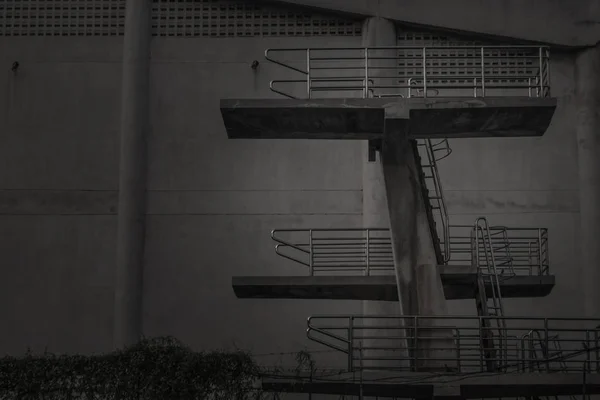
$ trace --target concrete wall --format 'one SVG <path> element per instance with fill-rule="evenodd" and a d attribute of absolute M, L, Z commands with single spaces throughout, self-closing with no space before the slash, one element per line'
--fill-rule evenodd
<path fill-rule="evenodd" d="M 226 138 L 218 106 L 218 98 L 269 97 L 268 80 L 287 76 L 277 67 L 262 62 L 256 72 L 248 66 L 255 59 L 260 60 L 265 47 L 360 45 L 360 38 L 188 39 L 154 39 L 152 73 L 152 131 L 149 146 L 149 198 L 144 315 L 146 335 L 174 335 L 197 349 L 238 346 L 260 354 L 322 348 L 305 340 L 305 319 L 309 314 L 359 313 L 360 302 L 237 300 L 230 287 L 231 275 L 303 274 L 300 268 L 275 256 L 268 232 L 275 227 L 359 227 L 362 220 L 362 158 L 366 156 L 357 142 L 230 141 Z M 115 244 L 119 98 L 121 39 L 101 38 L 5 38 L 0 41 L 1 128 L 0 145 L 0 245 L 3 263 L 0 284 L 1 353 L 21 354 L 27 345 L 36 350 L 83 352 L 105 351 L 111 347 Z M 559 280 L 553 295 L 544 299 L 507 301 L 506 315 L 571 315 L 581 305 L 579 271 L 575 255 L 578 218 L 577 158 L 573 116 L 573 66 L 571 58 L 554 54 L 552 66 L 553 90 L 560 103 L 548 135 L 534 139 L 454 140 L 454 153 L 439 165 L 453 223 L 472 223 L 477 216 L 487 214 L 492 224 L 549 227 L 551 267 Z M 452 302 L 452 313 L 475 314 L 474 301 Z M 16 75 L 9 69 L 14 60 L 21 63 Z M 326 356 L 325 363 L 340 361 Z"/>
<path fill-rule="evenodd" d="M 269 233 L 272 228 L 359 226 L 362 218 L 360 143 L 228 141 L 219 111 L 219 98 L 272 96 L 267 85 L 279 69 L 262 62 L 265 46 L 321 46 L 348 43 L 348 39 L 247 39 L 154 39 L 152 51 L 152 130 L 149 148 L 147 259 L 145 287 L 145 335 L 173 334 L 196 348 L 240 346 L 261 353 L 297 350 L 305 346 L 305 318 L 312 313 L 360 312 L 360 304 L 289 301 L 244 301 L 236 299 L 231 288 L 231 275 L 267 275 L 305 273 L 275 256 Z M 0 319 L 3 323 L 0 352 L 22 353 L 28 345 L 35 350 L 101 352 L 111 347 L 116 221 L 116 191 L 118 184 L 118 131 L 121 39 L 99 38 L 7 38 L 0 42 L 4 73 L 0 74 L 2 89 L 0 200 L 3 271 L 0 287 Z M 13 60 L 21 63 L 16 75 L 9 70 Z M 256 72 L 249 67 L 254 59 L 262 61 Z"/>
<path fill-rule="evenodd" d="M 443 0 L 305 0 L 268 0 L 281 3 L 313 7 L 320 9 L 340 11 L 356 15 L 384 17 L 395 21 L 460 31 L 549 43 L 564 46 L 594 46 L 600 36 L 600 4 L 598 0 L 573 1 L 541 0 L 530 1 L 510 0 L 497 1 L 487 0 L 455 0 L 451 2 Z"/>

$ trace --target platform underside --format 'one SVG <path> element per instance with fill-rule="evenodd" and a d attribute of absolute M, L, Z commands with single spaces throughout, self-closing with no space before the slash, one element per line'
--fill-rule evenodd
<path fill-rule="evenodd" d="M 424 399 L 443 398 L 449 399 L 519 397 L 536 397 L 590 394 L 600 394 L 600 373 L 587 373 L 585 379 L 585 386 L 583 375 L 579 373 L 512 373 L 487 375 L 483 374 L 444 375 L 437 374 L 390 372 L 386 373 L 365 371 L 362 375 L 362 383 L 359 379 L 360 373 L 356 373 L 354 377 L 349 373 L 328 373 L 327 378 L 320 380 L 317 376 L 312 382 L 305 377 L 283 379 L 277 378 L 262 378 L 262 389 L 269 392 L 307 393 L 358 396 L 362 392 L 362 396 Z"/>
<path fill-rule="evenodd" d="M 221 99 L 221 112 L 229 138 L 266 139 L 335 139 L 366 140 L 379 139 L 391 131 L 406 134 L 413 139 L 443 137 L 455 138 L 462 137 L 514 137 L 543 135 L 549 126 L 556 107 L 556 98 L 526 98 L 467 98 L 406 98 L 326 99 L 303 100 L 291 99 Z M 396 127 L 390 131 L 389 126 Z"/>
<path fill-rule="evenodd" d="M 379 276 L 251 276 L 240 276 L 232 278 L 232 286 L 238 298 L 300 299 L 372 300 L 383 301 L 398 301 L 398 295 L 395 275 L 381 275 Z M 550 293 L 555 284 L 555 276 L 518 276 L 504 277 L 500 281 L 501 293 L 504 298 L 544 297 Z M 440 272 L 446 299 L 470 299 L 475 298 L 475 294 L 477 274 L 473 272 L 454 271 L 456 272 Z M 485 285 L 488 296 L 493 296 L 491 285 Z"/>

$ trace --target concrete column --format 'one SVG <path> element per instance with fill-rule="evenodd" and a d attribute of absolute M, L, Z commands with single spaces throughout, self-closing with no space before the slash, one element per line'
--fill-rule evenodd
<path fill-rule="evenodd" d="M 389 131 L 386 135 L 382 148 L 382 161 L 390 220 L 392 241 L 401 311 L 406 315 L 423 316 L 447 316 L 447 306 L 440 275 L 437 268 L 437 261 L 421 187 L 414 146 L 405 136 L 405 132 Z M 450 370 L 456 367 L 453 334 L 452 330 L 445 322 L 433 319 L 420 319 L 416 327 L 412 320 L 406 323 L 417 332 L 416 337 L 428 339 L 409 340 L 413 356 L 417 356 L 420 360 L 415 366 L 427 370 Z"/>
<path fill-rule="evenodd" d="M 576 126 L 578 146 L 580 214 L 580 258 L 584 296 L 584 310 L 587 317 L 600 318 L 600 292 L 597 287 L 600 283 L 600 246 L 598 242 L 600 238 L 600 46 L 580 52 L 576 59 L 576 102 L 577 107 Z"/>
<path fill-rule="evenodd" d="M 149 128 L 149 79 L 151 0 L 127 0 L 123 53 L 120 147 L 119 190 L 116 272 L 114 311 L 114 347 L 119 348 L 139 342 L 142 332 L 142 291 L 146 206 L 147 132 Z"/>
<path fill-rule="evenodd" d="M 389 229 L 389 217 L 382 166 L 380 162 L 380 155 L 377 151 L 375 161 L 368 161 L 369 143 L 365 140 L 362 153 L 363 161 L 363 226 L 367 228 L 382 228 Z M 381 18 L 374 17 L 366 20 L 363 29 L 363 47 L 379 47 L 396 46 L 397 40 L 396 28 L 394 22 Z M 364 320 L 365 324 L 380 328 L 363 332 L 365 336 L 380 337 L 399 337 L 398 330 L 393 326 L 398 326 L 400 321 L 389 318 L 389 320 Z M 379 301 L 363 301 L 363 314 L 371 316 L 380 315 L 401 315 L 399 303 Z M 386 347 L 400 349 L 406 349 L 406 341 L 398 340 L 372 339 L 363 341 L 364 347 Z M 393 75 L 396 71 L 390 70 L 372 69 L 368 75 L 374 85 L 389 83 L 385 76 Z M 408 354 L 406 351 L 366 350 L 362 353 L 366 357 L 380 357 L 387 358 L 395 354 L 400 358 L 407 358 Z M 364 361 L 364 367 L 408 367 L 407 362 L 389 361 Z M 378 66 L 394 67 L 394 60 L 371 60 L 369 67 Z M 369 55 L 395 55 L 393 51 L 373 51 Z M 372 90 L 376 94 L 382 91 L 376 88 Z"/>

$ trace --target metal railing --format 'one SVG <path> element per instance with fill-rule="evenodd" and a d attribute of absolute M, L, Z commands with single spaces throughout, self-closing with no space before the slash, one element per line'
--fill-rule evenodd
<path fill-rule="evenodd" d="M 352 228 L 350 229 L 277 229 L 272 231 L 271 237 L 276 243 L 276 254 L 306 267 L 309 275 L 389 275 L 394 273 L 394 263 L 389 229 L 373 228 Z M 516 274 L 521 275 L 549 275 L 548 248 L 548 233 L 546 228 L 511 228 L 490 226 L 490 242 L 497 262 L 496 266 L 498 275 Z M 476 247 L 473 237 L 474 225 L 450 225 L 449 256 L 448 266 L 478 266 L 487 272 L 487 265 L 485 261 L 484 244 L 480 239 Z"/>
<path fill-rule="evenodd" d="M 440 222 L 441 232 L 438 232 L 442 246 L 441 251 L 443 256 L 444 262 L 448 262 L 450 258 L 450 249 L 449 245 L 450 229 L 449 217 L 443 192 L 441 180 L 437 164 L 437 162 L 449 156 L 452 152 L 447 137 L 436 141 L 428 139 L 417 141 L 417 146 L 421 160 L 421 168 L 425 182 L 424 184 L 428 191 L 433 192 L 428 195 L 428 200 L 431 206 L 435 221 L 437 215 L 437 222 Z"/>
<path fill-rule="evenodd" d="M 500 366 L 499 371 L 508 372 L 581 372 L 584 367 L 589 372 L 600 373 L 600 319 L 548 318 L 523 317 L 503 318 L 503 325 L 509 324 L 503 351 L 498 351 L 498 338 L 494 336 L 494 330 L 485 326 L 498 324 L 483 323 L 485 319 L 496 319 L 500 317 L 472 317 L 458 316 L 438 317 L 416 316 L 368 316 L 336 315 L 330 316 L 311 316 L 307 322 L 307 336 L 310 340 L 346 354 L 348 371 L 353 371 L 362 368 L 404 370 L 427 370 L 427 365 L 443 363 L 449 369 L 460 372 L 486 372 L 486 360 L 491 350 Z M 488 349 L 484 338 L 486 329 L 490 329 L 495 349 Z M 424 348 L 435 349 L 429 352 L 418 351 Z M 435 334 L 436 330 L 445 334 Z"/>
<path fill-rule="evenodd" d="M 275 79 L 270 82 L 271 91 L 289 98 L 344 97 L 475 97 L 498 96 L 550 97 L 550 87 L 549 48 L 544 46 L 455 46 L 429 47 L 398 46 L 394 47 L 308 48 L 291 48 L 269 49 L 265 50 L 265 59 L 285 68 L 290 79 Z"/>

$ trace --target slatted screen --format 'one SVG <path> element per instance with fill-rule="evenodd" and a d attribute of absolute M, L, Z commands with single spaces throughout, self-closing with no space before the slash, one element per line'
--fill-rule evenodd
<path fill-rule="evenodd" d="M 495 77 L 489 81 L 495 83 L 523 83 L 528 79 L 536 74 L 539 69 L 538 55 L 534 49 L 485 49 L 486 59 L 484 65 L 486 77 Z M 431 60 L 427 62 L 428 81 L 435 84 L 453 83 L 471 83 L 472 79 L 467 77 L 480 74 L 481 70 L 481 51 L 477 49 L 467 49 L 461 50 L 453 49 L 428 51 L 427 56 L 441 57 L 441 59 Z M 438 47 L 495 45 L 499 43 L 486 43 L 482 41 L 465 38 L 440 35 L 435 33 L 407 31 L 398 28 L 398 46 L 433 46 Z M 421 50 L 401 50 L 399 56 L 400 67 L 399 71 L 402 82 L 413 76 L 422 76 L 423 61 Z M 435 75 L 445 77 L 436 80 Z"/>
<path fill-rule="evenodd" d="M 352 36 L 361 35 L 362 21 L 326 15 L 320 15 L 304 10 L 263 6 L 251 0 L 148 0 L 153 2 L 152 28 L 154 36 L 195 37 L 226 37 L 339 35 Z M 0 36 L 118 36 L 124 34 L 125 0 L 0 0 Z"/>

